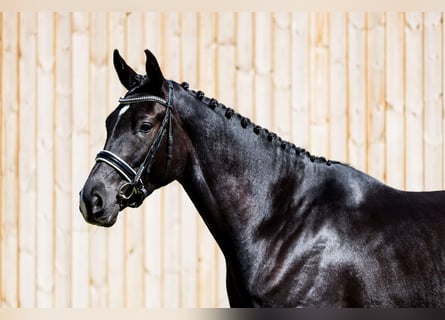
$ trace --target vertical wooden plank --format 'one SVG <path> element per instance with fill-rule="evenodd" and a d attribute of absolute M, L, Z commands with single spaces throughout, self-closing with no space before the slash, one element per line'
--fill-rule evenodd
<path fill-rule="evenodd" d="M 367 148 L 368 152 L 367 159 L 367 172 L 374 177 L 383 181 L 385 177 L 385 155 L 386 151 L 385 146 L 385 15 L 380 13 L 368 13 L 366 17 L 367 32 L 366 41 L 366 86 L 367 93 L 366 97 L 368 126 L 367 127 Z"/>
<path fill-rule="evenodd" d="M 156 191 L 145 200 L 143 208 L 143 249 L 144 271 L 144 307 L 161 307 L 162 293 L 161 269 L 162 263 L 162 254 L 163 250 L 161 236 L 162 238 L 162 224 L 161 215 L 163 214 L 162 207 L 161 191 Z M 156 12 L 146 13 L 144 17 L 144 30 L 147 30 L 144 42 L 149 50 L 158 58 L 158 62 L 161 63 L 165 60 L 161 55 L 161 40 L 162 36 L 161 27 L 161 14 Z M 163 75 L 169 78 L 169 75 Z"/>
<path fill-rule="evenodd" d="M 20 13 L 20 50 L 21 54 L 19 60 L 19 99 L 20 103 L 19 116 L 19 136 L 20 140 L 19 165 L 19 182 L 20 198 L 18 214 L 19 224 L 19 303 L 20 307 L 36 307 L 36 217 L 37 213 L 36 208 L 36 138 L 35 134 L 36 130 L 36 50 L 37 45 L 36 40 L 37 22 L 35 13 Z"/>
<path fill-rule="evenodd" d="M 216 79 L 214 78 L 216 66 L 215 67 L 216 45 L 215 41 L 216 35 L 215 14 L 203 13 L 199 13 L 199 55 L 198 59 L 199 63 L 199 78 L 198 87 L 205 92 L 207 96 L 215 97 L 216 87 Z M 214 271 L 216 267 L 214 259 L 214 254 L 215 246 L 214 241 L 205 225 L 201 222 L 198 227 L 198 273 L 197 277 L 198 291 L 198 307 L 211 307 L 216 305 L 215 296 L 216 287 Z"/>
<path fill-rule="evenodd" d="M 163 189 L 163 206 L 164 210 L 162 214 L 164 215 L 163 226 L 164 262 L 163 268 L 164 270 L 164 275 L 163 279 L 164 283 L 163 302 L 163 307 L 179 307 L 180 303 L 180 257 L 179 232 L 181 213 L 180 202 L 181 194 L 178 183 L 173 183 Z M 180 46 L 179 13 L 166 13 L 164 16 L 164 37 L 163 50 L 164 54 L 160 58 L 163 62 L 165 73 L 170 78 L 175 79 L 179 79 L 180 68 L 179 64 L 180 58 Z"/>
<path fill-rule="evenodd" d="M 53 144 L 53 118 L 54 96 L 53 92 L 54 82 L 54 22 L 52 13 L 38 13 L 37 17 L 38 47 L 37 57 L 38 61 L 37 74 L 37 165 L 37 252 L 37 306 L 42 307 L 53 307 L 54 279 L 54 255 L 53 230 L 54 225 L 53 196 L 54 175 L 53 168 Z"/>
<path fill-rule="evenodd" d="M 309 65 L 308 54 L 309 34 L 308 29 L 309 13 L 292 13 L 292 48 L 291 53 L 292 65 L 291 104 L 292 108 L 291 119 L 291 141 L 296 145 L 302 147 L 307 147 L 308 143 L 309 99 L 309 86 L 308 82 L 309 76 Z"/>
<path fill-rule="evenodd" d="M 272 104 L 272 57 L 272 17 L 270 13 L 261 12 L 255 14 L 254 25 L 254 37 L 255 47 L 254 51 L 255 71 L 255 83 L 254 98 L 255 114 L 254 118 L 257 124 L 270 129 L 272 125 L 272 110 L 270 107 Z"/>
<path fill-rule="evenodd" d="M 161 48 L 163 37 L 162 31 L 161 20 L 162 14 L 158 12 L 149 12 L 145 13 L 143 18 L 144 28 L 145 32 L 143 34 L 144 38 L 144 42 L 145 48 L 150 50 L 158 59 L 158 62 L 161 63 L 161 57 L 162 46 Z"/>
<path fill-rule="evenodd" d="M 120 216 L 114 226 L 108 231 L 107 250 L 108 263 L 106 268 L 107 270 L 108 300 L 107 307 L 124 307 L 125 303 L 125 275 L 124 234 L 124 213 L 120 213 Z M 125 93 L 125 89 L 121 84 L 114 69 L 112 57 L 112 50 L 119 49 L 121 54 L 124 54 L 125 42 L 125 13 L 109 13 L 108 20 L 108 36 L 109 48 L 107 54 L 108 93 L 107 114 L 116 108 L 118 102 L 118 98 Z M 98 125 L 105 129 L 105 119 L 102 119 Z"/>
<path fill-rule="evenodd" d="M 309 55 L 310 70 L 309 77 L 310 93 L 310 151 L 316 155 L 326 156 L 328 153 L 328 131 L 329 127 L 328 82 L 328 18 L 326 13 L 317 13 L 310 16 L 310 57 Z"/>
<path fill-rule="evenodd" d="M 274 131 L 279 136 L 286 140 L 288 140 L 290 136 L 290 119 L 289 115 L 291 111 L 290 105 L 291 91 L 290 92 L 291 78 L 291 59 L 290 54 L 291 44 L 290 40 L 291 22 L 289 13 L 274 13 L 273 16 L 273 47 L 274 45 L 273 52 L 273 105 L 273 125 L 270 129 Z"/>
<path fill-rule="evenodd" d="M 5 161 L 4 156 L 4 131 L 3 133 L 4 126 L 3 117 L 4 119 L 3 99 L 3 55 L 3 14 L 4 13 L 0 12 L 0 24 L 1 28 L 0 35 L 0 87 L 2 90 L 0 90 L 0 101 L 2 102 L 2 106 L 0 109 L 0 159 L 0 260 L 0 307 L 4 306 L 3 305 L 3 288 L 2 284 L 3 280 L 3 266 L 2 259 L 4 258 L 3 253 L 3 241 L 4 237 L 3 232 L 3 223 L 4 201 L 4 188 L 3 183 L 5 176 L 5 172 L 4 165 Z"/>
<path fill-rule="evenodd" d="M 348 137 L 347 124 L 347 91 L 346 86 L 347 82 L 346 39 L 346 17 L 345 13 L 331 12 L 328 17 L 329 23 L 328 29 L 329 35 L 329 63 L 328 77 L 329 95 L 328 101 L 329 107 L 329 152 L 328 157 L 336 160 L 343 161 L 347 161 L 347 141 Z"/>
<path fill-rule="evenodd" d="M 197 261 L 198 257 L 197 252 L 198 245 L 197 240 L 198 225 L 200 217 L 187 195 L 183 194 L 181 197 L 181 236 L 180 240 L 181 264 L 181 285 L 180 289 L 181 303 L 181 307 L 191 308 L 197 306 Z M 189 82 L 191 87 L 196 87 L 198 80 L 198 17 L 197 13 L 187 13 L 183 12 L 181 16 L 181 71 L 180 79 Z"/>
<path fill-rule="evenodd" d="M 240 12 L 236 14 L 236 46 L 235 50 L 236 58 L 236 65 L 231 67 L 235 69 L 235 85 L 234 89 L 236 101 L 235 103 L 237 111 L 241 114 L 252 119 L 253 114 L 254 70 L 254 62 L 253 57 L 254 53 L 253 48 L 254 44 L 253 39 L 253 13 L 245 12 Z"/>
<path fill-rule="evenodd" d="M 403 115 L 404 111 L 404 75 L 403 26 L 403 16 L 399 13 L 387 13 L 386 46 L 386 54 L 387 58 L 386 71 L 386 134 L 386 165 L 387 169 L 386 173 L 387 183 L 395 187 L 404 188 L 404 179 L 405 165 L 403 153 L 405 144 L 404 137 L 404 120 Z"/>
<path fill-rule="evenodd" d="M 106 68 L 107 56 L 107 45 L 106 36 L 107 32 L 106 13 L 91 13 L 90 56 L 91 61 L 90 63 L 91 85 L 93 86 L 90 97 L 91 101 L 89 111 L 89 131 L 90 135 L 89 144 L 89 158 L 92 159 L 97 152 L 102 149 L 106 138 L 106 131 L 103 125 L 98 125 L 104 122 L 108 104 L 106 88 L 107 72 Z M 106 250 L 107 231 L 102 228 L 90 228 L 89 237 L 89 245 L 90 249 L 89 264 L 90 279 L 89 284 L 90 307 L 102 307 L 106 306 L 107 294 L 108 287 L 106 281 L 107 275 L 107 271 L 104 267 L 107 261 Z"/>
<path fill-rule="evenodd" d="M 443 135 L 442 120 L 443 114 L 442 105 L 443 101 L 442 94 L 442 58 L 441 43 L 442 39 L 441 32 L 441 28 L 442 22 L 440 13 L 424 13 L 424 20 L 424 96 L 425 105 L 424 114 L 425 116 L 424 121 L 425 165 L 424 180 L 425 188 L 429 190 L 438 189 L 442 188 L 443 184 Z"/>
<path fill-rule="evenodd" d="M 235 78 L 235 72 L 234 68 L 235 62 L 235 41 L 234 37 L 235 33 L 235 18 L 233 13 L 221 13 L 223 12 L 217 14 L 217 33 L 216 37 L 217 42 L 216 59 L 217 62 L 216 67 L 216 78 L 217 84 L 216 91 L 216 96 L 225 104 L 233 108 L 235 101 L 235 94 L 234 90 Z"/>
<path fill-rule="evenodd" d="M 2 265 L 1 294 L 2 305 L 6 307 L 18 307 L 18 229 L 17 222 L 18 198 L 19 192 L 17 175 L 18 169 L 18 130 L 19 126 L 18 119 L 18 90 L 17 73 L 18 65 L 17 61 L 18 53 L 18 14 L 8 14 L 3 17 L 3 24 L 2 29 L 3 37 L 3 56 L 2 91 L 9 94 L 2 94 L 3 124 L 4 140 L 2 154 L 4 158 L 4 173 L 2 179 L 4 194 L 4 198 L 2 212 L 2 257 L 1 261 Z"/>
<path fill-rule="evenodd" d="M 405 22 L 404 26 L 405 38 L 405 99 L 406 107 L 405 111 L 406 131 L 406 146 L 404 152 L 406 166 L 405 169 L 406 189 L 420 191 L 424 189 L 423 181 L 424 173 L 423 139 L 422 134 L 424 130 L 423 123 L 423 110 L 424 106 L 423 85 L 423 19 L 422 13 L 405 13 Z"/>
<path fill-rule="evenodd" d="M 197 87 L 205 92 L 207 96 L 217 98 L 216 93 L 216 81 L 215 77 L 216 67 L 216 14 L 204 13 L 199 14 L 199 24 L 198 28 L 199 38 L 199 72 L 199 83 Z"/>
<path fill-rule="evenodd" d="M 142 273 L 142 208 L 136 209 L 128 209 L 124 211 L 125 233 L 125 262 L 126 266 L 125 273 L 125 305 L 128 307 L 141 307 L 143 298 Z M 132 12 L 127 15 L 127 38 L 126 49 L 127 63 L 136 71 L 140 74 L 145 74 L 145 57 L 143 43 L 143 16 L 141 12 Z"/>
<path fill-rule="evenodd" d="M 56 16 L 56 43 L 55 48 L 56 52 L 55 97 L 56 101 L 55 106 L 55 130 L 54 143 L 55 161 L 54 165 L 55 179 L 54 203 L 55 209 L 55 299 L 54 303 L 55 307 L 60 308 L 71 306 L 71 286 L 70 282 L 71 266 L 71 225 L 72 215 L 78 212 L 71 212 L 71 202 L 77 201 L 72 195 L 71 172 L 68 168 L 72 168 L 71 134 L 72 136 L 72 117 L 71 113 L 72 107 L 72 84 L 71 63 L 72 59 L 71 36 L 71 15 L 68 13 L 58 13 Z"/>
<path fill-rule="evenodd" d="M 348 109 L 349 131 L 348 147 L 349 161 L 352 165 L 361 170 L 366 170 L 366 98 L 365 75 L 365 32 L 364 34 L 365 19 L 363 13 L 349 13 L 348 16 Z"/>
<path fill-rule="evenodd" d="M 89 141 L 89 122 L 88 118 L 89 110 L 89 86 L 90 82 L 89 73 L 89 31 L 90 23 L 88 13 L 81 13 L 77 12 L 72 14 L 72 97 L 72 163 L 74 164 L 71 169 L 72 181 L 72 190 L 75 194 L 81 189 L 84 182 L 93 163 L 93 158 L 89 157 L 88 149 Z M 89 307 L 89 293 L 88 286 L 89 280 L 88 265 L 89 251 L 88 226 L 81 215 L 78 210 L 78 198 L 72 200 L 72 252 L 71 271 L 72 307 Z"/>

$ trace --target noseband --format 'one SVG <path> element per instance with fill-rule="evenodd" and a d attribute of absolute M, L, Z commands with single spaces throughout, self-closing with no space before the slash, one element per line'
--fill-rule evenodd
<path fill-rule="evenodd" d="M 172 156 L 172 148 L 173 140 L 171 124 L 171 112 L 173 108 L 173 85 L 171 81 L 167 81 L 169 89 L 168 100 L 165 100 L 161 97 L 150 95 L 137 96 L 133 95 L 123 97 L 119 99 L 119 103 L 125 103 L 130 104 L 146 102 L 156 102 L 166 107 L 166 111 L 160 127 L 146 156 L 143 162 L 136 172 L 135 170 L 123 160 L 113 153 L 107 150 L 103 150 L 98 153 L 95 160 L 97 162 L 103 162 L 109 165 L 115 169 L 128 181 L 119 188 L 117 196 L 121 208 L 127 207 L 139 207 L 148 193 L 141 178 L 145 170 L 149 175 L 153 161 L 165 134 L 168 130 L 168 151 L 166 168 L 166 172 L 169 173 Z"/>

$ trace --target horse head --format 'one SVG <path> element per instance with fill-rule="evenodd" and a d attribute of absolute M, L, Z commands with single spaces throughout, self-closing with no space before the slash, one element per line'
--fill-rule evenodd
<path fill-rule="evenodd" d="M 143 200 L 155 190 L 178 178 L 184 170 L 187 157 L 187 136 L 183 131 L 180 118 L 177 116 L 175 90 L 176 84 L 165 79 L 155 57 L 149 50 L 145 50 L 146 58 L 146 76 L 138 75 L 126 62 L 115 49 L 113 58 L 114 66 L 121 83 L 128 91 L 119 101 L 119 105 L 106 119 L 107 136 L 104 149 L 98 153 L 95 164 L 90 173 L 80 193 L 80 211 L 87 222 L 97 225 L 109 227 L 115 223 L 119 212 L 127 207 L 137 207 L 142 204 Z"/>

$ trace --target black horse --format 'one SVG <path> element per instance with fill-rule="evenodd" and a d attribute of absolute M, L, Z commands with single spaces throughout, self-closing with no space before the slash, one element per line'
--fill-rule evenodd
<path fill-rule="evenodd" d="M 393 306 L 416 307 L 445 307 L 445 192 L 405 192 L 394 189 L 347 165 L 316 157 L 256 125 L 214 99 L 207 98 L 202 91 L 191 91 L 186 82 L 180 85 L 164 78 L 157 61 L 150 51 L 146 50 L 146 76 L 141 76 L 132 70 L 115 49 L 114 64 L 121 83 L 129 91 L 106 120 L 107 140 L 80 194 L 80 210 L 88 223 L 109 227 L 115 223 L 119 211 L 126 207 L 137 207 L 153 191 L 175 180 L 180 182 L 198 210 L 225 256 L 227 268 L 227 289 L 230 305 L 234 307 L 384 307 Z"/>

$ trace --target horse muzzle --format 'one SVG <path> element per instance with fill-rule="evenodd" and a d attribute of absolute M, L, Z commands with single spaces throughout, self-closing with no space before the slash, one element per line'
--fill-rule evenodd
<path fill-rule="evenodd" d="M 86 222 L 94 225 L 106 227 L 111 227 L 116 222 L 119 210 L 119 206 L 117 203 L 107 206 L 105 201 L 103 195 L 97 190 L 87 193 L 82 189 L 79 194 L 79 208 L 82 215 Z"/>

